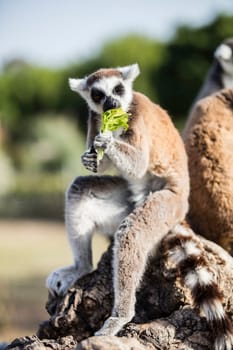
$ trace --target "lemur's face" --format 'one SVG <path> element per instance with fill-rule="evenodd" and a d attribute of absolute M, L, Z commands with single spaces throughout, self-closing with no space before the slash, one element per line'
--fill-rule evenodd
<path fill-rule="evenodd" d="M 127 84 L 122 78 L 114 75 L 110 77 L 103 77 L 95 82 L 94 82 L 89 91 L 89 97 L 87 101 L 91 109 L 99 113 L 107 110 L 121 107 L 125 110 L 127 110 L 132 99 L 132 88 L 131 84 Z"/>
<path fill-rule="evenodd" d="M 132 84 L 134 80 L 139 74 L 139 68 L 137 64 L 129 66 L 120 68 L 112 69 L 102 69 L 97 71 L 93 73 L 87 77 L 82 79 L 69 79 L 69 83 L 71 90 L 78 92 L 86 101 L 91 110 L 99 114 L 101 114 L 105 111 L 116 108 L 121 108 L 127 112 L 132 101 L 133 93 Z"/>
<path fill-rule="evenodd" d="M 233 38 L 225 40 L 222 44 L 221 44 L 218 46 L 214 54 L 215 58 L 218 60 L 221 65 L 223 70 L 228 74 L 232 76 L 233 76 Z"/>

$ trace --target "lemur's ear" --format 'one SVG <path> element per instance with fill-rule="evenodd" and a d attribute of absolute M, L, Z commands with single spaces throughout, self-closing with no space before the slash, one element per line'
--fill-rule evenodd
<path fill-rule="evenodd" d="M 124 80 L 134 81 L 136 78 L 140 73 L 139 65 L 137 64 L 127 66 L 118 68 L 122 75 Z"/>
<path fill-rule="evenodd" d="M 220 44 L 217 48 L 215 52 L 214 53 L 214 57 L 218 59 L 229 60 L 232 56 L 232 51 L 230 47 L 228 45 L 224 44 Z"/>
<path fill-rule="evenodd" d="M 69 78 L 69 85 L 71 90 L 76 92 L 80 94 L 82 96 L 84 96 L 87 89 L 86 78 L 81 79 L 77 79 Z"/>

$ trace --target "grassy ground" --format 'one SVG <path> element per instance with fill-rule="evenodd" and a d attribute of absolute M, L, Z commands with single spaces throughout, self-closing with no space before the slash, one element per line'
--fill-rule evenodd
<path fill-rule="evenodd" d="M 68 265 L 72 263 L 71 253 L 66 238 L 64 224 L 52 222 L 30 221 L 0 221 L 0 238 L 1 242 L 0 249 L 0 311 L 1 316 L 0 323 L 0 341 L 10 341 L 17 337 L 35 333 L 38 328 L 38 324 L 49 317 L 45 309 L 45 303 L 47 299 L 47 291 L 45 287 L 45 280 L 47 275 L 54 269 L 58 267 Z M 93 242 L 95 265 L 104 249 L 105 251 L 107 243 L 101 236 L 95 236 Z"/>

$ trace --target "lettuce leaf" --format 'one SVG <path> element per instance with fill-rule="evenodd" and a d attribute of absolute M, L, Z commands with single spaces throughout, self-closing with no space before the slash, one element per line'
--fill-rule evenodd
<path fill-rule="evenodd" d="M 120 128 L 122 128 L 126 131 L 128 128 L 128 126 L 129 114 L 124 111 L 123 109 L 119 108 L 115 109 L 111 109 L 103 113 L 102 116 L 101 133 L 103 133 L 107 131 L 116 131 Z M 100 148 L 97 150 L 98 154 L 98 160 L 102 159 L 104 155 L 104 150 Z"/>

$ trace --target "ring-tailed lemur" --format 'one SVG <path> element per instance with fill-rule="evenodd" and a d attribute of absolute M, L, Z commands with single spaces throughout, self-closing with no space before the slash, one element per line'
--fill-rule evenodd
<path fill-rule="evenodd" d="M 214 93 L 221 89 L 233 87 L 233 38 L 228 38 L 221 43 L 217 48 L 214 53 L 214 61 L 208 73 L 201 89 L 195 101 L 196 102 L 201 99 Z"/>
<path fill-rule="evenodd" d="M 143 273 L 148 256 L 170 229 L 170 234 L 163 239 L 164 259 L 173 262 L 187 286 L 191 289 L 194 302 L 204 314 L 212 328 L 218 328 L 219 332 L 213 332 L 216 337 L 214 350 L 230 349 L 232 342 L 232 325 L 221 304 L 221 294 L 215 281 L 214 275 L 203 257 L 203 247 L 197 236 L 188 228 L 178 224 L 187 210 L 187 198 L 189 191 L 189 182 L 187 170 L 187 162 L 182 143 L 167 114 L 141 94 L 132 91 L 132 83 L 139 72 L 137 64 L 128 67 L 98 71 L 83 79 L 70 81 L 71 88 L 81 94 L 87 100 L 90 110 L 87 144 L 89 148 L 82 157 L 82 161 L 86 168 L 95 172 L 113 163 L 122 176 L 99 176 L 79 177 L 73 183 L 67 193 L 66 210 L 66 218 L 67 230 L 74 257 L 74 266 L 61 269 L 54 272 L 47 278 L 47 285 L 50 290 L 63 295 L 77 278 L 91 270 L 91 235 L 96 228 L 107 234 L 114 234 L 115 241 L 113 266 L 114 272 L 114 287 L 115 299 L 112 315 L 97 334 L 115 334 L 134 315 L 135 292 Z M 127 132 L 121 131 L 109 136 L 99 134 L 100 116 L 103 110 L 121 107 L 132 114 Z M 94 149 L 98 146 L 105 147 L 105 157 L 97 167 L 97 156 Z"/>
<path fill-rule="evenodd" d="M 96 229 L 106 234 L 114 236 L 113 273 L 114 293 L 114 304 L 111 317 L 107 319 L 102 328 L 96 334 L 114 335 L 134 316 L 135 306 L 136 290 L 140 283 L 150 253 L 156 249 L 164 236 L 179 222 L 184 219 L 188 209 L 189 179 L 186 154 L 182 140 L 169 117 L 165 111 L 142 94 L 133 91 L 132 86 L 134 80 L 139 74 L 138 64 L 114 69 L 102 69 L 82 79 L 69 79 L 71 89 L 79 93 L 86 101 L 90 110 L 88 126 L 87 143 L 88 149 L 81 158 L 85 167 L 93 172 L 101 171 L 113 165 L 118 172 L 119 176 L 92 176 L 78 177 L 69 188 L 66 198 L 66 224 L 69 241 L 73 252 L 74 260 L 74 265 L 54 271 L 47 279 L 47 288 L 59 294 L 64 294 L 73 283 L 81 276 L 92 271 L 91 236 Z M 123 130 L 104 134 L 100 133 L 101 115 L 106 110 L 120 107 L 130 114 L 128 131 Z M 99 147 L 105 150 L 103 159 L 97 165 L 97 155 L 95 149 Z"/>
<path fill-rule="evenodd" d="M 205 256 L 205 249 L 203 243 L 199 237 L 189 228 L 186 223 L 176 225 L 162 241 L 162 252 L 165 264 L 170 268 L 175 269 L 182 282 L 190 289 L 194 305 L 205 317 L 212 331 L 214 344 L 213 349 L 216 350 L 232 350 L 233 342 L 233 326 L 230 318 L 225 311 L 222 302 L 223 298 L 223 294 L 219 286 L 215 273 L 211 267 Z"/>
<path fill-rule="evenodd" d="M 233 254 L 233 179 L 232 175 L 233 171 L 233 144 L 232 140 L 233 126 L 233 115 L 232 111 L 233 97 L 233 38 L 228 38 L 219 45 L 214 54 L 215 58 L 214 62 L 199 94 L 194 102 L 189 114 L 183 133 L 183 138 L 188 156 L 189 164 L 189 170 L 191 189 L 189 198 L 190 204 L 188 216 L 189 223 L 196 232 L 217 243 Z"/>
<path fill-rule="evenodd" d="M 186 141 L 187 136 L 194 125 L 194 119 L 192 113 L 195 108 L 197 102 L 202 99 L 217 92 L 222 89 L 227 88 L 233 88 L 233 38 L 228 38 L 221 43 L 217 48 L 214 53 L 214 61 L 207 75 L 201 88 L 190 109 L 189 116 L 186 122 L 183 132 L 182 131 L 184 141 Z"/>

